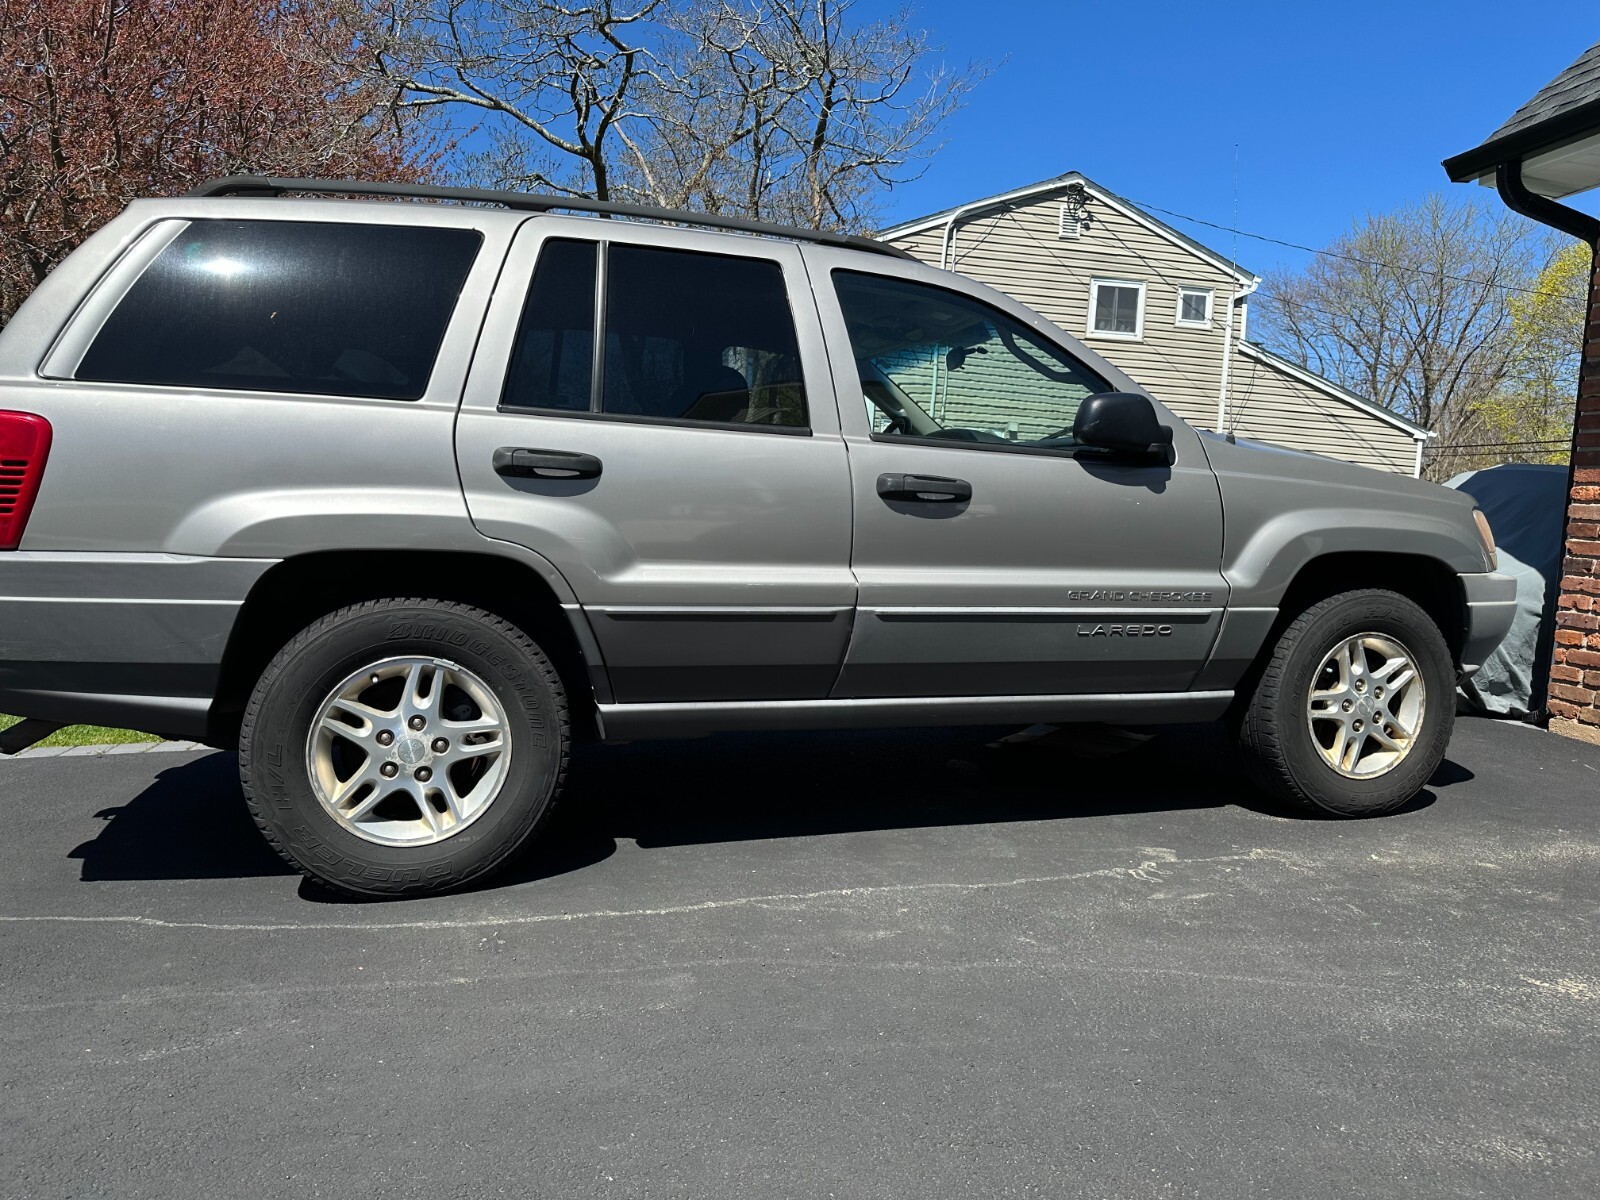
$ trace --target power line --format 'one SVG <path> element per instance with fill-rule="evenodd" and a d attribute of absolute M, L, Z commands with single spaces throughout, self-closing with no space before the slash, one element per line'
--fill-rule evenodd
<path fill-rule="evenodd" d="M 1237 429 L 1245 420 L 1254 396 L 1259 363 L 1252 359 L 1248 385 L 1234 397 L 1229 428 Z M 1125 252 L 1143 264 L 1156 278 L 1172 287 L 1181 286 L 1144 254 L 1126 241 L 1114 227 L 1106 226 L 1112 236 Z M 1060 258 L 1060 248 L 1040 237 L 1011 211 L 1004 211 L 999 216 L 1011 222 L 1027 237 L 1053 258 Z M 1198 380 L 1169 358 L 1165 365 L 1196 388 L 1198 393 L 1205 394 L 1211 385 Z M 1383 451 L 1369 439 L 1365 430 L 1357 426 L 1350 433 L 1368 450 L 1378 454 Z M 1406 419 L 1403 414 L 1377 400 L 1372 400 L 1391 414 Z M 997 218 L 978 244 L 1000 225 Z M 1238 345 L 1245 344 L 1242 339 L 1228 349 L 1231 354 Z M 955 259 L 959 265 L 961 255 Z"/>
<path fill-rule="evenodd" d="M 1570 439 L 1539 439 L 1541 440 L 1470 443 L 1461 443 L 1445 442 L 1438 448 L 1439 452 L 1462 450 L 1497 450 L 1531 448 L 1537 448 L 1542 452 L 1552 452 L 1556 450 L 1567 450 L 1570 446 Z"/>
<path fill-rule="evenodd" d="M 1010 221 L 1045 252 L 1071 269 L 1070 261 L 1062 257 L 1060 249 L 1040 237 L 1019 220 L 1014 212 L 1006 211 L 1000 215 Z M 1213 385 L 1208 381 L 1203 382 L 1195 378 L 1176 363 L 1169 360 L 1165 363 L 1171 370 L 1195 388 L 1198 394 L 1205 395 L 1211 390 Z M 1137 257 L 1159 278 L 1170 283 L 1158 268 L 1142 255 L 1128 247 L 1113 229 L 1113 234 L 1126 250 Z"/>
<path fill-rule="evenodd" d="M 1254 398 L 1259 363 L 1252 359 L 1249 381 L 1242 394 L 1229 399 L 1236 399 L 1229 417 L 1228 425 L 1230 430 L 1238 430 L 1244 422 Z M 1113 225 L 1107 225 L 1109 231 L 1123 250 L 1144 264 L 1158 279 L 1172 287 L 1180 286 L 1139 250 L 1127 243 Z M 1384 449 L 1373 442 L 1366 429 L 1359 424 L 1349 428 L 1347 434 L 1369 451 L 1381 455 Z M 1237 341 L 1225 341 L 1224 353 L 1230 357 L 1237 353 L 1237 347 L 1245 343 L 1242 337 Z M 1168 365 L 1194 383 L 1199 384 L 1168 359 Z M 1015 223 L 1021 224 L 1013 214 L 1008 214 Z M 1389 409 L 1396 417 L 1402 415 Z"/>
<path fill-rule="evenodd" d="M 1259 291 L 1255 295 L 1265 303 L 1286 309 L 1300 309 L 1341 321 L 1353 321 L 1352 314 L 1339 312 L 1296 298 L 1286 298 L 1275 292 Z M 1525 366 L 1530 368 L 1550 366 L 1553 360 L 1523 356 L 1505 359 L 1506 367 Z M 1462 368 L 1447 373 L 1459 376 L 1472 376 L 1491 379 L 1504 377 L 1502 373 L 1489 370 Z M 1561 358 L 1575 360 L 1580 359 L 1582 352 L 1581 346 L 1575 346 Z"/>
<path fill-rule="evenodd" d="M 1570 444 L 1567 439 L 1546 439 L 1542 440 L 1493 442 L 1470 444 L 1445 443 L 1433 451 L 1435 455 L 1463 450 L 1478 450 L 1507 452 L 1531 448 L 1530 453 L 1550 453 L 1558 449 L 1566 449 Z M 1042 238 L 1019 219 L 1014 211 L 1003 209 L 996 217 L 978 240 L 965 251 L 957 251 L 954 257 L 954 265 L 959 266 L 962 260 L 986 242 L 999 227 L 1001 219 L 1008 220 L 1050 257 L 1066 263 L 1066 259 L 1060 257 L 1060 247 Z M 1108 227 L 1109 231 L 1123 250 L 1141 263 L 1160 281 L 1174 287 L 1180 286 L 1143 253 L 1126 242 L 1114 228 Z M 1232 425 L 1235 429 L 1247 413 L 1254 391 L 1258 362 L 1251 360 L 1250 382 L 1234 411 Z M 1464 369 L 1451 373 L 1459 377 L 1474 377 L 1512 382 L 1512 377 L 1488 372 Z M 1166 365 L 1187 382 L 1203 393 L 1208 387 L 1168 358 Z M 1340 315 L 1314 305 L 1293 301 L 1302 307 L 1331 316 Z M 1355 435 L 1370 450 L 1379 450 L 1365 436 L 1365 431 Z M 1403 414 L 1377 400 L 1372 401 L 1394 415 L 1404 418 Z M 1515 359 L 1508 361 L 1507 366 L 1517 363 L 1535 363 L 1539 360 Z M 1235 345 L 1252 344 L 1241 339 Z M 1555 295 L 1555 293 L 1534 292 L 1543 295 Z M 1226 231 L 1230 227 L 1213 226 Z M 1261 293 L 1264 300 L 1270 293 Z M 1492 285 L 1506 288 L 1511 285 Z M 1245 232 L 1244 236 L 1256 236 Z M 1310 250 L 1309 247 L 1295 247 Z M 1529 289 L 1512 289 L 1525 291 Z"/>
<path fill-rule="evenodd" d="M 1574 301 L 1581 303 L 1586 299 L 1582 295 L 1548 291 L 1429 270 L 1425 268 L 1402 266 L 1331 250 L 1318 248 L 1213 222 L 1140 201 L 1130 201 L 1138 207 L 1209 228 L 1300 251 L 1388 269 L 1404 271 L 1509 291 Z"/>
<path fill-rule="evenodd" d="M 1014 211 L 1007 209 L 997 214 L 997 219 L 989 222 L 977 241 L 955 254 L 953 265 L 959 267 L 962 261 L 986 242 L 999 226 L 999 218 L 1007 218 L 1028 237 L 1054 257 L 1057 248 L 1047 243 L 1018 219 Z M 1385 265 L 1373 261 L 1299 245 L 1186 216 L 1152 205 L 1140 205 L 1154 210 L 1224 231 L 1238 233 L 1314 253 L 1325 254 L 1380 266 Z M 1256 294 L 1262 301 L 1288 308 L 1298 308 L 1338 320 L 1350 319 L 1350 314 L 1337 312 L 1297 298 L 1286 298 L 1273 291 L 1262 290 Z M 1475 378 L 1488 381 L 1512 381 L 1510 374 L 1491 370 L 1463 368 L 1446 373 L 1457 378 Z M 1163 282 L 1173 286 L 1179 286 L 1141 253 L 1127 244 L 1113 227 L 1110 231 L 1123 249 L 1141 262 Z M 1579 299 L 1560 293 L 1546 292 L 1454 276 L 1445 277 L 1539 295 Z M 1531 368 L 1547 365 L 1547 360 L 1520 357 L 1507 360 L 1506 367 L 1525 366 Z M 1175 370 L 1197 386 L 1203 386 L 1172 364 Z M 1581 348 L 1575 348 L 1569 357 L 1576 358 L 1581 355 Z M 1240 337 L 1240 344 L 1259 344 Z M 1397 269 L 1421 271 L 1420 267 Z"/>
<path fill-rule="evenodd" d="M 1446 380 L 1472 380 L 1511 387 L 1529 382 L 1528 372 L 1519 372 L 1517 368 L 1531 369 L 1543 365 L 1537 359 L 1512 359 L 1506 361 L 1506 369 L 1502 371 L 1483 368 L 1455 368 L 1438 372 L 1437 383 Z M 1340 382 L 1326 374 L 1332 367 L 1347 373 L 1370 375 L 1373 364 L 1347 355 L 1320 355 L 1316 366 L 1308 362 L 1298 363 L 1306 369 L 1322 373 L 1333 382 Z M 1378 374 L 1394 386 L 1409 380 L 1422 368 L 1418 366 L 1399 368 L 1386 364 L 1379 364 Z M 1572 399 L 1576 394 L 1576 380 L 1556 380 L 1545 392 L 1552 398 Z M 1360 384 L 1342 384 L 1355 391 Z M 1245 344 L 1270 349 L 1252 341 Z M 1277 351 L 1282 356 L 1294 358 Z"/>

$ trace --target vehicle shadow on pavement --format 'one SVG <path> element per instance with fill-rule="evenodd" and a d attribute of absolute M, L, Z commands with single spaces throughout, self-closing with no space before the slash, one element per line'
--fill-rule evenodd
<path fill-rule="evenodd" d="M 568 798 L 576 822 L 646 847 L 919 827 L 969 825 L 1237 806 L 1277 817 L 1316 820 L 1315 816 L 1274 806 L 1247 782 L 1222 725 L 1170 726 L 1143 737 L 1100 727 L 1077 727 L 1026 742 L 1001 742 L 1013 729 L 898 730 L 812 734 L 726 735 L 689 742 L 646 743 L 594 750 L 578 757 Z M 1399 813 L 1426 809 L 1436 799 L 1434 789 L 1470 779 L 1473 773 L 1447 758 L 1425 789 Z"/>
<path fill-rule="evenodd" d="M 101 833 L 71 850 L 68 856 L 82 861 L 81 878 L 83 882 L 236 878 L 292 875 L 296 874 L 263 839 L 250 816 L 239 785 L 237 760 L 232 754 L 216 753 L 178 763 L 160 772 L 154 782 L 125 804 L 100 810 L 94 816 L 105 823 Z M 559 818 L 546 838 L 509 871 L 496 877 L 495 883 L 547 877 L 590 866 L 615 852 L 615 840 Z M 307 899 L 349 901 L 303 881 L 300 893 Z"/>
<path fill-rule="evenodd" d="M 953 729 L 730 735 L 694 740 L 586 748 L 576 753 L 569 791 L 547 834 L 513 866 L 484 884 L 491 888 L 536 881 L 592 866 L 613 854 L 620 838 L 644 848 L 909 828 L 991 824 L 1239 806 L 1276 817 L 1307 817 L 1269 804 L 1245 780 L 1220 725 L 1167 727 L 1148 737 L 1095 728 L 1075 728 L 1021 742 L 1003 742 L 1013 729 Z M 82 862 L 82 881 L 208 879 L 292 874 L 255 829 L 239 790 L 235 757 L 219 753 L 177 763 L 127 803 L 95 814 L 106 823 L 99 835 L 69 852 Z M 1401 814 L 1430 807 L 1439 789 L 1474 778 L 1471 771 L 1447 758 L 1425 789 Z M 310 884 L 301 884 L 303 898 L 324 902 L 349 902 Z"/>
<path fill-rule="evenodd" d="M 95 816 L 106 823 L 99 835 L 71 850 L 69 857 L 82 860 L 82 881 L 238 878 L 292 874 L 292 870 L 263 840 L 246 809 L 239 784 L 237 762 L 233 755 L 218 753 L 180 762 L 159 772 L 154 781 L 126 804 L 97 811 Z"/>

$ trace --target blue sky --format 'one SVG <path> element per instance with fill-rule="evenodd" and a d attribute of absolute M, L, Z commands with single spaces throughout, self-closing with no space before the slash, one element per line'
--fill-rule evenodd
<path fill-rule="evenodd" d="M 946 143 L 921 178 L 891 193 L 886 216 L 898 221 L 1076 169 L 1129 199 L 1307 245 L 1322 246 L 1367 212 L 1388 209 L 1436 190 L 1492 192 L 1448 183 L 1439 160 L 1475 145 L 1600 36 L 1600 9 L 1593 0 L 1323 2 L 1319 0 L 1202 4 L 1149 0 L 1026 0 L 915 0 L 918 15 L 951 60 L 988 59 L 996 70 L 946 128 Z M 1307 255 L 1241 237 L 1237 260 L 1257 272 L 1302 265 Z M 1172 225 L 1225 253 L 1231 252 L 1232 235 L 1174 220 Z M 898 8 L 892 0 L 861 0 L 861 15 Z M 1234 146 L 1239 160 L 1235 222 Z"/>

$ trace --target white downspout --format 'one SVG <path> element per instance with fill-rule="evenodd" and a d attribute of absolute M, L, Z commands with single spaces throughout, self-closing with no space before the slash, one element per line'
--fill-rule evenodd
<path fill-rule="evenodd" d="M 972 202 L 954 209 L 946 220 L 943 232 L 939 265 L 942 270 L 953 270 L 953 239 L 955 226 L 962 217 L 988 209 L 1004 207 L 1006 201 L 998 201 L 992 197 L 984 200 Z"/>
<path fill-rule="evenodd" d="M 1420 479 L 1422 470 L 1424 444 L 1426 439 L 1418 437 L 1415 441 L 1415 460 L 1413 477 Z"/>
<path fill-rule="evenodd" d="M 991 198 L 961 206 L 953 210 L 945 222 L 942 237 L 939 264 L 941 270 L 952 270 L 953 242 L 955 226 L 963 216 L 990 208 L 1004 207 Z M 939 362 L 936 354 L 933 368 L 931 403 L 937 410 L 939 389 Z M 936 412 L 929 414 L 938 419 Z"/>
<path fill-rule="evenodd" d="M 1229 301 L 1224 333 L 1224 341 L 1218 402 L 1216 431 L 1223 434 L 1228 431 L 1228 408 L 1232 353 L 1234 344 L 1233 333 L 1234 310 L 1243 301 L 1257 290 L 1261 283 L 1261 278 L 1255 278 L 1249 284 L 1233 293 Z M 1244 326 L 1241 318 L 1241 341 L 1244 336 Z"/>

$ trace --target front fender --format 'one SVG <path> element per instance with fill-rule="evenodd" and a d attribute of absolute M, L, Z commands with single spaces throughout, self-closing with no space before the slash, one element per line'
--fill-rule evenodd
<path fill-rule="evenodd" d="M 1278 514 L 1251 528 L 1237 542 L 1230 528 L 1223 571 L 1232 588 L 1232 604 L 1239 607 L 1277 607 L 1298 573 L 1314 560 L 1342 553 L 1387 554 L 1432 560 L 1457 574 L 1485 571 L 1485 556 L 1470 523 L 1465 528 L 1454 514 L 1412 510 L 1393 513 L 1316 507 Z"/>

